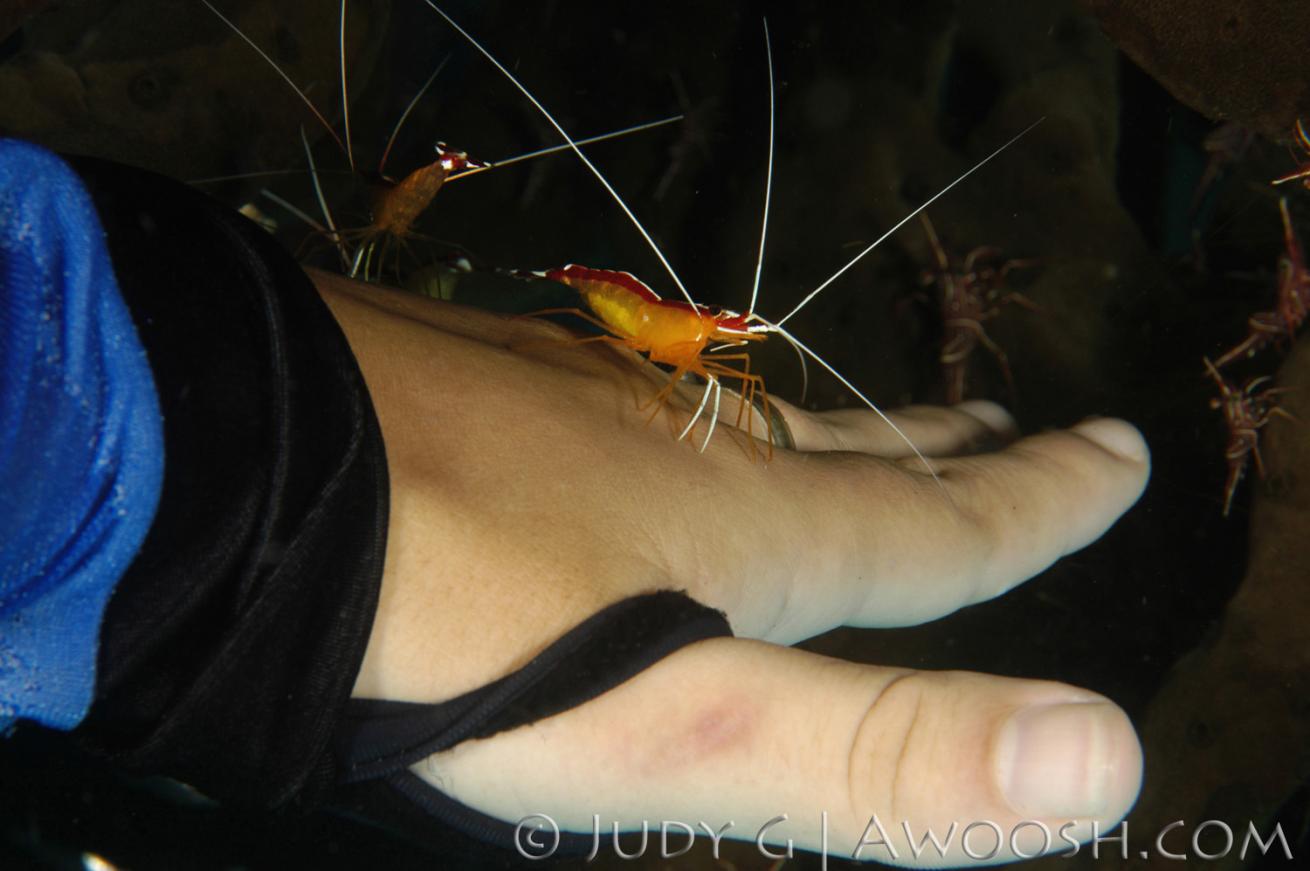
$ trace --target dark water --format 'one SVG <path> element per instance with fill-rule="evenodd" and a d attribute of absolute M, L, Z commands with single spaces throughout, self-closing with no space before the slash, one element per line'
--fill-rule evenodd
<path fill-rule="evenodd" d="M 451 3 L 448 8 L 524 81 L 577 137 L 683 112 L 685 123 L 588 150 L 643 220 L 698 301 L 744 309 L 749 299 L 766 173 L 768 138 L 767 62 L 760 18 L 768 14 L 778 107 L 774 199 L 759 311 L 775 319 L 913 208 L 1018 132 L 1044 117 L 1037 128 L 945 196 L 928 213 L 953 257 L 985 244 L 1040 263 L 1011 280 L 1041 311 L 1006 306 L 986 327 L 1010 358 L 1016 393 L 1010 395 L 994 359 L 980 347 L 971 363 L 968 395 L 1011 404 L 1025 432 L 1065 426 L 1091 414 L 1123 416 L 1141 427 L 1153 450 L 1154 474 L 1144 498 L 1108 535 L 1007 596 L 926 626 L 880 632 L 837 632 L 811 642 L 812 649 L 862 661 L 1062 680 L 1106 693 L 1141 721 L 1177 659 L 1213 636 L 1247 566 L 1250 482 L 1242 484 L 1231 517 L 1222 519 L 1225 432 L 1200 362 L 1242 339 L 1249 312 L 1269 306 L 1282 237 L 1271 179 L 1294 165 L 1285 148 L 1261 139 L 1198 194 L 1209 158 L 1201 139 L 1215 127 L 1122 57 L 1077 2 L 833 4 L 583 4 Z M 278 116 L 308 125 L 335 216 L 344 227 L 365 221 L 368 187 L 349 172 L 342 152 L 248 51 L 231 53 L 263 87 L 237 90 L 204 83 L 227 73 L 192 63 L 228 36 L 201 5 L 138 32 L 124 3 L 99 25 L 104 100 L 134 107 L 112 119 L 73 117 L 42 132 L 53 144 L 130 159 L 186 178 L 304 166 L 295 130 L 229 122 L 261 118 L 261 101 L 279 101 Z M 360 166 L 374 167 L 396 117 L 442 57 L 448 64 L 404 128 L 388 163 L 397 176 L 423 163 L 437 138 L 490 161 L 558 142 L 544 121 L 496 71 L 419 2 L 351 4 L 360 65 L 351 69 L 353 141 Z M 564 154 L 450 183 L 419 225 L 428 237 L 400 261 L 401 277 L 416 283 L 458 253 L 480 267 L 548 267 L 570 262 L 633 271 L 668 296 L 677 292 L 654 255 L 579 161 Z M 50 789 L 14 811 L 7 838 L 46 857 L 82 846 L 137 859 L 210 839 L 231 845 L 224 861 L 385 851 L 395 861 L 424 862 L 384 837 L 176 805 L 106 771 L 83 771 L 30 737 Z M 796 334 L 882 405 L 943 401 L 939 318 L 914 296 L 931 255 L 921 226 L 913 221 L 840 279 L 792 322 Z M 290 246 L 330 266 L 334 253 L 258 192 L 262 184 L 317 217 L 308 179 L 301 174 L 209 186 L 217 197 L 258 204 Z M 440 275 L 441 292 L 467 304 L 526 312 L 563 296 L 492 275 Z M 283 59 L 326 58 L 303 83 L 332 122 L 341 120 L 331 53 L 287 25 L 273 39 Z M 790 350 L 776 346 L 757 355 L 772 393 L 800 402 L 800 374 Z M 72 55 L 89 53 L 47 20 L 32 22 L 10 65 L 47 40 Z M 805 402 L 825 408 L 856 403 L 841 385 L 816 375 Z M 179 125 L 151 126 L 149 118 L 188 118 L 186 131 L 220 130 L 175 157 Z M 1248 811 L 1266 820 L 1291 793 L 1252 795 Z M 1279 358 L 1271 352 L 1240 372 L 1273 374 Z M 293 4 L 265 4 L 279 21 L 304 17 Z M 722 506 L 750 524 L 749 507 Z"/>

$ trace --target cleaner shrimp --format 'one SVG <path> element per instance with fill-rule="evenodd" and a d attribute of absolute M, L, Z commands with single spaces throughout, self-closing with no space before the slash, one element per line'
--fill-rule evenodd
<path fill-rule="evenodd" d="M 349 277 L 380 281 L 384 262 L 394 245 L 396 275 L 401 274 L 400 257 L 412 241 L 427 238 L 415 229 L 415 224 L 426 211 L 446 182 L 570 149 L 568 144 L 544 148 L 493 162 L 479 160 L 438 140 L 434 147 L 434 159 L 398 179 L 387 175 L 386 168 L 401 129 L 448 62 L 449 55 L 440 62 L 400 114 L 387 139 L 376 169 L 368 175 L 374 180 L 370 223 L 356 228 L 339 228 L 327 203 L 309 142 L 302 127 L 301 137 L 315 196 L 324 220 L 321 224 L 286 200 L 266 190 L 262 193 L 324 235 L 337 249 Z M 199 1 L 249 46 L 290 87 L 344 154 L 352 173 L 358 172 L 350 118 L 350 101 L 346 70 L 346 32 L 347 0 L 341 0 L 339 14 L 339 57 L 342 136 L 307 95 L 281 68 L 266 51 L 208 0 Z M 592 144 L 682 121 L 682 114 L 585 138 L 578 144 Z M 257 173 L 201 180 L 218 181 L 262 175 Z"/>
<path fill-rule="evenodd" d="M 561 282 L 579 291 L 592 313 L 565 308 L 598 326 L 607 334 L 582 341 L 602 341 L 623 345 L 648 354 L 651 361 L 674 366 L 673 380 L 654 398 L 659 406 L 666 402 L 678 377 L 690 371 L 706 381 L 700 402 L 678 439 L 686 438 L 714 400 L 701 450 L 705 449 L 718 418 L 723 378 L 742 383 L 738 420 L 745 405 L 758 395 L 764 404 L 766 423 L 770 420 L 762 376 L 751 372 L 746 352 L 721 353 L 777 334 L 805 360 L 811 360 L 835 378 L 898 435 L 937 483 L 943 486 L 930 462 L 902 430 L 871 399 L 783 325 L 811 301 L 900 228 L 1035 127 L 1040 119 L 1004 143 L 910 212 L 809 293 L 784 316 L 772 321 L 756 312 L 772 196 L 776 106 L 772 51 L 766 21 L 764 31 L 769 70 L 769 149 L 759 247 L 749 305 L 744 313 L 705 306 L 696 302 L 649 232 L 608 180 L 543 104 L 493 54 L 431 0 L 424 1 L 491 63 L 531 102 L 615 201 L 656 256 L 683 298 L 667 301 L 628 273 L 573 266 L 531 274 Z"/>

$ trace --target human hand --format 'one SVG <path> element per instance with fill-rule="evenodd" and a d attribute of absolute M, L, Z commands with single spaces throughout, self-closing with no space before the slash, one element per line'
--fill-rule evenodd
<path fill-rule="evenodd" d="M 1104 831 L 1126 813 L 1138 790 L 1142 759 L 1132 727 L 1119 707 L 1096 694 L 1056 683 L 856 665 L 785 647 L 837 626 L 895 626 L 924 622 L 998 595 L 1100 536 L 1140 495 L 1149 472 L 1146 447 L 1132 426 L 1105 419 L 1021 439 L 993 453 L 969 454 L 978 443 L 1012 438 L 1009 416 L 991 403 L 905 410 L 892 417 L 937 467 L 940 485 L 871 412 L 812 414 L 779 402 L 798 446 L 763 463 L 751 457 L 742 432 L 716 434 L 703 454 L 674 439 L 686 412 L 667 408 L 648 426 L 637 402 L 652 394 L 658 373 L 596 346 L 569 346 L 560 328 L 532 319 L 509 319 L 312 273 L 360 362 L 386 441 L 393 504 L 381 600 L 355 695 L 426 702 L 454 697 L 513 671 L 559 636 L 604 606 L 641 593 L 674 588 L 726 613 L 737 636 L 688 645 L 621 686 L 570 711 L 430 757 L 416 771 L 465 804 L 509 821 L 546 811 L 565 829 L 590 832 L 594 820 L 735 823 L 728 835 L 750 833 L 784 812 L 790 819 L 773 832 L 811 850 L 822 846 L 824 811 L 830 852 L 850 855 L 876 813 L 904 864 L 916 864 L 899 824 L 944 835 L 953 820 L 957 839 L 946 860 L 962 861 L 957 828 L 986 819 L 1007 833 L 1023 820 L 1041 820 L 1053 834 L 1074 818 L 1073 838 L 1089 838 L 1092 820 Z M 1036 826 L 1019 829 L 1018 847 L 1031 854 L 1042 840 Z M 875 846 L 861 855 L 888 862 L 888 849 Z M 918 864 L 944 864 L 930 849 Z"/>

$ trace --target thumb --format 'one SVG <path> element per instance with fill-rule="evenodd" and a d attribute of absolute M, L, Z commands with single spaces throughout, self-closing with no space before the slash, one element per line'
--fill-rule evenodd
<path fill-rule="evenodd" d="M 654 853 L 661 821 L 676 821 L 696 831 L 754 840 L 764 827 L 766 841 L 848 857 L 919 867 L 995 862 L 1071 849 L 1074 844 L 1108 832 L 1127 812 L 1137 795 L 1141 773 L 1140 746 L 1124 712 L 1099 695 L 1055 683 L 1001 678 L 965 672 L 920 672 L 854 664 L 762 642 L 715 638 L 682 649 L 627 683 L 569 712 L 431 757 L 420 773 L 462 802 L 511 822 L 544 811 L 566 829 L 590 834 L 599 817 L 601 854 L 613 850 L 610 832 L 649 829 Z M 628 836 L 622 848 L 630 854 L 637 836 Z"/>

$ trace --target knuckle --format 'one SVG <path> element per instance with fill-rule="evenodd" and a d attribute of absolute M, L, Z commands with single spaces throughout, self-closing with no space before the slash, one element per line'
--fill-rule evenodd
<path fill-rule="evenodd" d="M 944 512 L 941 540 L 949 545 L 955 557 L 954 563 L 970 574 L 961 580 L 961 606 L 987 600 L 1003 591 L 997 587 L 997 567 L 1006 561 L 1004 550 L 1013 542 L 1016 528 L 1023 525 L 1029 513 L 1025 492 L 1012 481 L 1003 480 L 1004 472 L 984 464 L 978 464 L 969 474 L 948 478 L 955 509 Z"/>
<path fill-rule="evenodd" d="M 867 820 L 875 812 L 889 819 L 903 819 L 912 808 L 906 803 L 912 801 L 916 764 L 922 757 L 919 746 L 931 740 L 925 731 L 929 725 L 925 709 L 930 692 L 931 676 L 917 672 L 906 672 L 894 677 L 874 695 L 864 713 L 852 739 L 846 769 L 846 791 L 850 810 L 855 820 Z"/>

